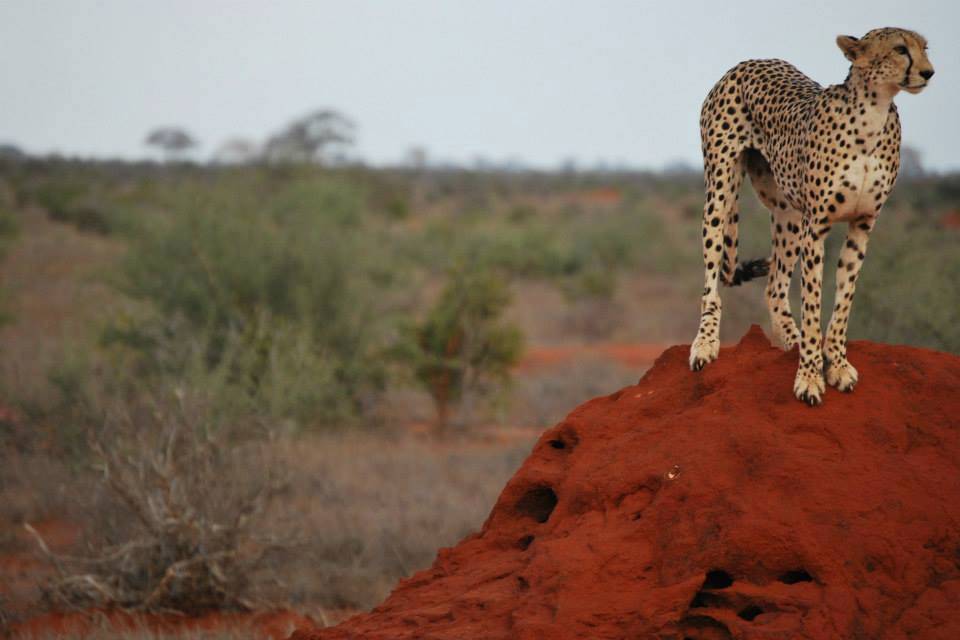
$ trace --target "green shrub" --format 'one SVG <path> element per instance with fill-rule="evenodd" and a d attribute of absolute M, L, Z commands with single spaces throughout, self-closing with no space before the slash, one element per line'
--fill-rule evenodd
<path fill-rule="evenodd" d="M 348 184 L 294 181 L 266 199 L 241 188 L 187 192 L 165 215 L 145 223 L 133 236 L 115 284 L 131 297 L 148 302 L 152 315 L 111 324 L 103 334 L 105 344 L 131 348 L 140 355 L 131 365 L 148 375 L 178 379 L 215 389 L 221 404 L 239 410 L 258 410 L 301 420 L 341 421 L 360 414 L 383 386 L 385 373 L 378 351 L 381 347 L 377 264 L 364 258 L 377 255 L 361 228 L 362 198 Z"/>
<path fill-rule="evenodd" d="M 433 400 L 437 416 L 437 431 L 442 433 L 447 427 L 450 410 L 458 404 L 466 390 L 481 388 L 485 383 L 502 384 L 510 381 L 510 366 L 518 362 L 522 349 L 522 335 L 517 327 L 503 323 L 500 317 L 510 303 L 509 291 L 501 279 L 492 271 L 462 267 L 451 272 L 446 287 L 423 321 L 411 327 L 408 354 L 417 380 L 428 392 Z"/>

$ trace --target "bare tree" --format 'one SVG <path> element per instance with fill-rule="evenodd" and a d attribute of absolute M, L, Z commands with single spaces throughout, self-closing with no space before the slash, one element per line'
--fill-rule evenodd
<path fill-rule="evenodd" d="M 292 122 L 288 127 L 268 140 L 264 149 L 264 157 L 269 162 L 312 163 L 325 164 L 336 163 L 345 161 L 347 151 L 354 141 L 355 125 L 349 118 L 334 110 L 322 109 L 313 112 Z"/>
<path fill-rule="evenodd" d="M 242 138 L 232 138 L 223 143 L 214 154 L 212 161 L 216 164 L 239 165 L 248 164 L 256 160 L 259 154 L 258 145 L 253 141 Z"/>
<path fill-rule="evenodd" d="M 145 140 L 145 144 L 157 147 L 164 153 L 165 160 L 169 162 L 183 160 L 187 151 L 197 145 L 197 141 L 183 128 L 168 126 L 156 128 L 148 134 Z"/>

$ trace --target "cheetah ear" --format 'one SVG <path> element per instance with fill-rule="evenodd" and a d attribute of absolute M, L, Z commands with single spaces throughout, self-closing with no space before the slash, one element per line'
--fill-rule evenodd
<path fill-rule="evenodd" d="M 846 35 L 839 35 L 836 39 L 837 44 L 848 60 L 852 62 L 855 62 L 857 58 L 862 52 L 862 46 L 858 38 Z"/>

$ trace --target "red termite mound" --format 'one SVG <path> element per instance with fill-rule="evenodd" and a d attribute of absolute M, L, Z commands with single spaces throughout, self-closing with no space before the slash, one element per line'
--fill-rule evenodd
<path fill-rule="evenodd" d="M 756 326 L 736 346 L 722 349 L 719 360 L 697 374 L 687 369 L 687 347 L 669 348 L 637 385 L 584 404 L 540 438 L 528 459 L 506 486 L 480 532 L 441 552 L 433 566 L 400 583 L 385 603 L 334 628 L 300 631 L 292 637 L 302 640 L 384 639 L 749 638 L 960 638 L 960 357 L 926 350 L 861 342 L 849 345 L 849 358 L 860 371 L 860 383 L 851 395 L 828 390 L 823 406 L 809 409 L 791 394 L 797 355 L 773 348 Z"/>

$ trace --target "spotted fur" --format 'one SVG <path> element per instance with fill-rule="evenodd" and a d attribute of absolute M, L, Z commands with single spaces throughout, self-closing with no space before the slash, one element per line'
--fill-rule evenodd
<path fill-rule="evenodd" d="M 820 404 L 824 388 L 824 358 L 827 362 L 826 382 L 846 392 L 854 388 L 858 373 L 846 358 L 847 325 L 857 278 L 865 255 L 869 235 L 895 181 L 899 167 L 900 122 L 893 100 L 900 90 L 919 94 L 933 74 L 924 37 L 905 29 L 885 28 L 871 31 L 861 38 L 839 35 L 836 42 L 852 66 L 844 83 L 824 88 L 783 60 L 749 60 L 729 70 L 709 93 L 703 105 L 700 120 L 706 194 L 702 234 L 705 275 L 699 330 L 690 350 L 690 368 L 697 371 L 718 356 L 721 307 L 719 284 L 734 285 L 743 280 L 745 266 L 737 264 L 738 197 L 744 173 L 749 174 L 754 190 L 771 213 L 772 249 L 769 265 L 766 299 L 774 334 L 787 350 L 798 345 L 800 361 L 794 384 L 795 396 L 811 405 Z M 833 224 L 848 223 L 847 238 L 838 263 L 836 301 L 824 341 L 821 332 L 821 299 L 825 238 Z M 801 263 L 802 285 L 801 329 L 794 322 L 789 301 L 790 281 L 798 259 Z"/>

